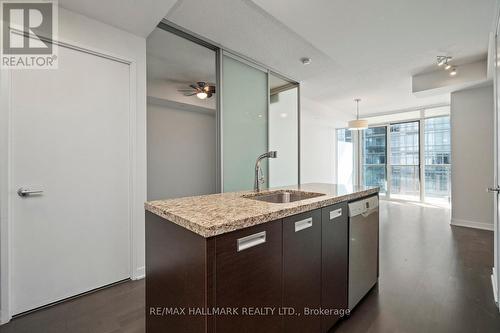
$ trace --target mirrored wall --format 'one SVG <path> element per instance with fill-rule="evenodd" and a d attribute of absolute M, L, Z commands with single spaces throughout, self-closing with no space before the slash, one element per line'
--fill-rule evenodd
<path fill-rule="evenodd" d="M 256 158 L 267 151 L 277 151 L 277 158 L 264 159 L 261 164 L 262 188 L 266 188 L 299 184 L 299 122 L 300 116 L 298 83 L 273 72 L 264 66 L 197 37 L 162 20 L 159 26 L 147 37 L 147 124 L 148 166 L 148 200 L 224 192 L 251 190 L 254 188 Z"/>
<path fill-rule="evenodd" d="M 148 200 L 172 198 L 213 193 L 217 192 L 217 113 L 217 71 L 216 67 L 217 51 L 187 38 L 158 27 L 147 37 L 147 158 Z"/>

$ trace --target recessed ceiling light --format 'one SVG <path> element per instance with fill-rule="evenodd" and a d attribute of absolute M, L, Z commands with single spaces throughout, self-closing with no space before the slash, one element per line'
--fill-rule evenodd
<path fill-rule="evenodd" d="M 312 61 L 312 59 L 307 57 L 304 57 L 300 59 L 303 65 L 309 65 Z"/>

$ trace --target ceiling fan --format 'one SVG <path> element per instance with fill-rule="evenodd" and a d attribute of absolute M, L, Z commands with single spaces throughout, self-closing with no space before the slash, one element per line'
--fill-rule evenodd
<path fill-rule="evenodd" d="M 215 92 L 215 84 L 211 83 L 203 82 L 197 82 L 189 85 L 190 89 L 179 89 L 178 91 L 184 94 L 184 96 L 191 96 L 195 95 L 200 99 L 204 99 L 212 97 L 212 96 Z"/>

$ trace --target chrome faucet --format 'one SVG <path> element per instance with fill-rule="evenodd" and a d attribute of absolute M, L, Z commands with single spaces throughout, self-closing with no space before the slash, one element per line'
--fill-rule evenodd
<path fill-rule="evenodd" d="M 261 189 L 261 185 L 265 182 L 264 178 L 260 164 L 261 160 L 265 158 L 276 158 L 277 156 L 277 151 L 270 151 L 268 152 L 260 155 L 257 159 L 255 165 L 254 189 L 255 190 L 253 191 L 260 192 Z"/>

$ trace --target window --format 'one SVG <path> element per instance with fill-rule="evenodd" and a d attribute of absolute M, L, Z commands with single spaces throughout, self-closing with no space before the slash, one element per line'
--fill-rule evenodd
<path fill-rule="evenodd" d="M 420 200 L 420 185 L 419 138 L 419 121 L 391 124 L 390 127 L 390 157 L 391 170 L 390 193 L 391 197 L 396 199 L 411 200 Z"/>
<path fill-rule="evenodd" d="M 449 116 L 440 117 L 425 119 L 425 193 L 425 201 L 431 203 L 448 205 L 450 201 L 451 185 L 451 157 L 450 120 Z"/>
<path fill-rule="evenodd" d="M 380 194 L 390 199 L 395 199 L 413 201 L 420 201 L 449 208 L 451 200 L 451 147 L 449 105 L 425 110 L 412 111 L 401 113 L 368 117 L 370 127 L 362 131 L 350 131 L 346 129 L 337 129 L 337 180 L 338 184 L 353 183 L 360 183 L 367 186 L 376 186 L 380 188 Z"/>
<path fill-rule="evenodd" d="M 354 146 L 353 133 L 347 129 L 337 129 L 336 133 L 337 139 L 337 184 L 354 184 L 354 154 L 355 150 Z"/>
<path fill-rule="evenodd" d="M 369 186 L 376 186 L 380 187 L 380 193 L 385 193 L 387 189 L 386 158 L 387 154 L 386 150 L 387 146 L 386 144 L 387 140 L 387 130 L 385 126 L 380 127 L 375 127 L 369 128 L 362 132 L 362 172 L 363 184 Z"/>

